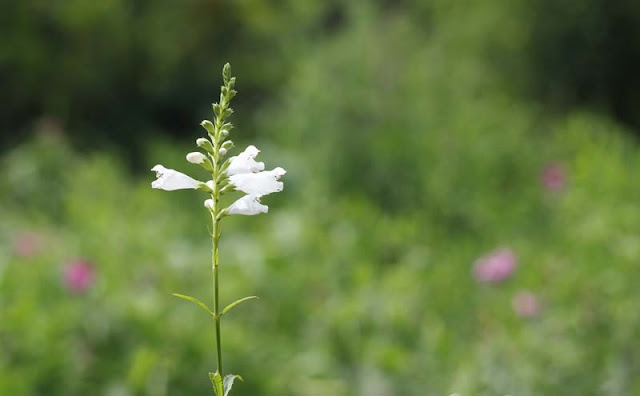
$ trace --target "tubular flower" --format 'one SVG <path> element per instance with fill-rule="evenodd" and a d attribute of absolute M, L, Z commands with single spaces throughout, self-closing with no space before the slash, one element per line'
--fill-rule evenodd
<path fill-rule="evenodd" d="M 255 158 L 261 150 L 250 144 L 242 153 L 232 157 L 229 160 L 229 166 L 227 169 L 227 175 L 231 176 L 239 174 L 252 173 L 263 171 L 265 166 L 263 162 L 256 162 Z"/>
<path fill-rule="evenodd" d="M 156 172 L 157 180 L 152 182 L 152 188 L 170 191 L 182 189 L 197 189 L 200 183 L 200 182 L 180 172 L 166 168 L 161 165 L 156 165 L 151 170 Z"/>
<path fill-rule="evenodd" d="M 244 192 L 247 194 L 260 195 L 260 196 L 282 191 L 283 189 L 283 182 L 279 181 L 280 177 L 286 173 L 285 169 L 278 167 L 270 171 L 264 171 L 257 173 L 246 173 L 229 176 L 230 183 L 235 186 L 236 190 Z"/>
<path fill-rule="evenodd" d="M 255 215 L 268 212 L 268 206 L 260 204 L 261 195 L 250 194 L 244 196 L 233 203 L 227 208 L 227 214 L 231 215 L 235 214 L 240 215 Z"/>

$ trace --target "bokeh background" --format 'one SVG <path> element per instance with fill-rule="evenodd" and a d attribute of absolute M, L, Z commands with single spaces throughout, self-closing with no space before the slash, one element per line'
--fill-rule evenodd
<path fill-rule="evenodd" d="M 165 193 L 149 188 L 156 162 L 202 179 L 203 172 L 183 159 L 203 132 L 198 122 L 212 117 L 210 104 L 218 98 L 223 63 L 230 62 L 237 79 L 233 139 L 238 146 L 257 144 L 268 167 L 286 167 L 285 192 L 265 198 L 270 214 L 224 221 L 221 253 L 223 302 L 254 294 L 262 298 L 234 309 L 222 324 L 226 371 L 245 376 L 232 395 L 422 396 L 427 395 L 640 395 L 640 179 L 640 3 L 634 0 L 397 1 L 223 0 L 146 1 L 138 0 L 6 1 L 0 7 L 0 394 L 10 396 L 61 395 L 211 395 L 207 372 L 214 369 L 213 331 L 208 316 L 191 304 L 171 297 L 172 292 L 191 294 L 207 302 L 210 295 L 208 217 L 202 206 L 205 195 L 188 191 Z"/>

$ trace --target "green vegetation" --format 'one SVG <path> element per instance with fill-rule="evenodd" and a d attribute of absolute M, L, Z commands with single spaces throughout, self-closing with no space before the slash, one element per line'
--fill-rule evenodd
<path fill-rule="evenodd" d="M 109 1 L 102 7 L 69 1 L 67 13 L 41 6 L 39 13 L 81 31 L 113 32 L 113 52 L 134 44 L 148 57 L 133 70 L 124 50 L 112 56 L 126 66 L 96 58 L 97 66 L 66 70 L 68 50 L 53 56 L 50 87 L 36 90 L 41 74 L 22 63 L 9 70 L 29 80 L 12 79 L 14 98 L 3 108 L 2 121 L 14 132 L 31 131 L 2 153 L 0 187 L 0 395 L 206 395 L 212 390 L 205 373 L 215 368 L 214 338 L 209 318 L 197 307 L 170 296 L 185 292 L 205 302 L 210 296 L 210 243 L 201 196 L 182 191 L 164 195 L 150 188 L 154 173 L 147 172 L 161 157 L 164 165 L 177 170 L 197 169 L 183 159 L 201 133 L 198 123 L 208 115 L 208 103 L 218 100 L 219 69 L 228 59 L 238 79 L 237 135 L 264 151 L 262 160 L 287 168 L 284 193 L 264 197 L 270 214 L 228 222 L 220 252 L 223 306 L 244 295 L 259 295 L 259 301 L 237 306 L 223 324 L 225 371 L 242 373 L 246 381 L 234 385 L 234 395 L 515 395 L 630 395 L 640 393 L 639 288 L 640 232 L 640 150 L 630 127 L 623 125 L 604 101 L 570 101 L 571 84 L 562 85 L 556 99 L 528 57 L 535 30 L 528 18 L 533 3 L 523 0 L 511 3 L 492 1 L 455 6 L 443 1 L 345 6 L 307 1 L 292 2 L 287 13 L 263 1 L 213 2 L 211 11 L 195 0 L 178 13 L 150 6 L 135 23 L 112 15 L 127 2 Z M 512 252 L 516 268 L 485 283 L 477 269 L 495 251 Z M 37 48 L 55 52 L 53 47 L 26 44 L 21 56 L 1 53 L 1 59 L 47 67 Z M 17 93 L 43 101 L 36 107 L 51 120 L 27 128 L 30 109 Z M 14 2 L 14 32 L 32 16 L 25 2 Z M 126 97 L 112 73 L 131 76 L 139 96 Z M 594 25 L 598 7 L 576 11 L 580 27 Z M 193 46 L 175 45 L 178 36 L 161 28 L 171 22 Z M 91 107 L 96 119 L 75 111 L 77 102 Z M 540 307 L 522 304 L 524 290 L 536 298 Z M 556 78 L 566 72 L 544 63 Z M 140 33 L 133 42 L 121 26 Z M 163 107 L 173 111 L 166 120 L 159 116 Z M 198 15 L 212 15 L 214 29 Z M 99 37 L 70 32 L 78 40 Z M 11 39 L 34 39 L 23 31 Z M 174 140 L 162 133 L 173 127 Z"/>

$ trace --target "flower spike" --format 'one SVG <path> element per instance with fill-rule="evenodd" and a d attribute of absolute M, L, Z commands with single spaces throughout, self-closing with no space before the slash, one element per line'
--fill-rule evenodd
<path fill-rule="evenodd" d="M 207 131 L 207 136 L 196 139 L 195 143 L 202 150 L 188 153 L 186 157 L 188 162 L 199 165 L 209 174 L 204 183 L 175 170 L 159 165 L 153 166 L 157 179 L 151 183 L 153 188 L 170 191 L 182 189 L 197 189 L 210 195 L 203 204 L 211 218 L 211 228 L 209 232 L 211 237 L 212 251 L 213 304 L 209 307 L 194 297 L 180 294 L 173 295 L 192 302 L 204 309 L 213 318 L 216 341 L 216 356 L 217 368 L 215 372 L 210 373 L 210 379 L 216 396 L 228 396 L 235 379 L 243 379 L 239 376 L 232 374 L 223 375 L 221 336 L 221 317 L 232 308 L 243 302 L 257 297 L 253 296 L 237 300 L 221 310 L 219 296 L 219 247 L 222 219 L 229 215 L 242 215 L 249 216 L 268 213 L 269 207 L 259 202 L 263 196 L 283 190 L 284 184 L 280 179 L 286 172 L 283 168 L 277 167 L 272 170 L 265 171 L 265 163 L 254 160 L 260 152 L 255 146 L 251 145 L 238 155 L 224 159 L 234 146 L 232 140 L 227 140 L 229 133 L 233 126 L 228 119 L 233 113 L 229 103 L 235 95 L 235 77 L 231 76 L 230 66 L 226 63 L 223 74 L 224 84 L 221 89 L 220 102 L 212 104 L 214 115 L 213 121 L 205 120 L 199 124 Z M 224 194 L 240 191 L 245 194 L 226 208 L 221 205 Z"/>

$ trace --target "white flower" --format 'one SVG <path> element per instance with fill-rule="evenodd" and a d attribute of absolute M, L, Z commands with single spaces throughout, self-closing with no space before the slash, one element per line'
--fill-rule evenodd
<path fill-rule="evenodd" d="M 199 152 L 191 152 L 187 154 L 186 158 L 188 162 L 195 164 L 200 164 L 204 163 L 206 159 L 205 155 Z"/>
<path fill-rule="evenodd" d="M 282 167 L 278 167 L 270 171 L 265 171 L 257 173 L 250 173 L 236 174 L 229 177 L 230 183 L 235 186 L 236 190 L 244 192 L 247 194 L 260 195 L 260 196 L 265 195 L 283 190 L 283 183 L 278 179 L 287 172 Z"/>
<path fill-rule="evenodd" d="M 213 201 L 212 199 L 208 199 L 204 201 L 204 205 L 207 209 L 212 210 L 213 210 Z"/>
<path fill-rule="evenodd" d="M 157 180 L 152 182 L 152 188 L 161 189 L 169 191 L 183 189 L 197 189 L 200 182 L 182 173 L 172 169 L 168 169 L 161 165 L 156 165 L 151 170 L 156 172 Z"/>
<path fill-rule="evenodd" d="M 210 180 L 205 183 L 208 188 L 213 191 L 215 186 L 213 180 Z"/>
<path fill-rule="evenodd" d="M 244 196 L 236 201 L 227 208 L 227 213 L 230 215 L 236 214 L 239 215 L 255 215 L 268 212 L 268 206 L 262 205 L 259 201 L 261 196 L 254 194 L 250 194 Z"/>
<path fill-rule="evenodd" d="M 254 146 L 250 144 L 243 152 L 236 156 L 231 157 L 229 160 L 229 166 L 226 171 L 228 176 L 230 176 L 238 174 L 258 172 L 264 170 L 264 162 L 255 162 L 255 158 L 260 151 Z"/>

